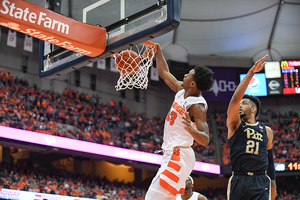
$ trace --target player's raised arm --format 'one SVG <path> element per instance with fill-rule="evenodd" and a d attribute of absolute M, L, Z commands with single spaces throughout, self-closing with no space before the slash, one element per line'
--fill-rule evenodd
<path fill-rule="evenodd" d="M 182 81 L 179 81 L 170 73 L 168 65 L 163 55 L 161 48 L 159 44 L 155 44 L 157 45 L 156 62 L 157 68 L 159 75 L 165 82 L 174 92 L 178 92 L 179 90 L 183 89 L 182 85 Z"/>
<path fill-rule="evenodd" d="M 244 78 L 240 83 L 236 89 L 232 97 L 228 107 L 227 114 L 227 120 L 228 134 L 228 138 L 230 138 L 238 127 L 241 121 L 240 116 L 238 115 L 240 107 L 240 101 L 241 101 L 248 86 L 251 80 L 255 73 L 260 71 L 265 65 L 266 63 L 264 62 L 268 55 L 266 55 L 255 63 L 252 67 L 248 72 Z"/>

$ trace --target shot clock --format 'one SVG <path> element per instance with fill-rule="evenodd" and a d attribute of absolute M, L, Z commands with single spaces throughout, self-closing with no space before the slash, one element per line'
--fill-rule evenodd
<path fill-rule="evenodd" d="M 283 82 L 283 94 L 286 95 L 300 94 L 299 80 L 300 66 L 300 60 L 291 60 L 287 61 L 281 61 L 281 70 Z"/>
<path fill-rule="evenodd" d="M 287 165 L 288 168 L 286 169 L 289 171 L 300 171 L 300 163 L 294 162 L 289 162 Z"/>
<path fill-rule="evenodd" d="M 276 173 L 277 172 L 289 172 L 293 171 L 296 172 L 296 171 L 300 172 L 300 163 L 296 162 L 288 162 L 286 163 L 274 163 Z"/>

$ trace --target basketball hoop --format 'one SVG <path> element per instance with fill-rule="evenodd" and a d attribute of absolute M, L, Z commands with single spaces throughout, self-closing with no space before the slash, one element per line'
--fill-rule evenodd
<path fill-rule="evenodd" d="M 153 64 L 153 59 L 155 54 L 157 50 L 157 46 L 153 42 L 148 41 L 141 43 L 119 53 L 112 55 L 115 59 L 115 64 L 120 74 L 120 76 L 115 87 L 117 91 L 127 89 L 133 89 L 134 87 L 138 89 L 147 89 L 148 83 L 148 75 L 149 69 Z"/>

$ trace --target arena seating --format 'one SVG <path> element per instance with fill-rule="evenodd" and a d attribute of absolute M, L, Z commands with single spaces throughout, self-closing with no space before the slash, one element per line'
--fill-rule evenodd
<path fill-rule="evenodd" d="M 88 175 L 79 174 L 63 171 L 59 171 L 49 166 L 47 168 L 43 168 L 35 166 L 27 160 L 19 160 L 11 166 L 3 162 L 0 163 L 0 189 L 2 188 L 26 191 L 30 191 L 44 193 L 64 195 L 69 196 L 90 198 L 94 199 L 127 200 L 143 200 L 148 186 L 142 183 L 126 183 L 116 180 L 110 181 L 104 177 L 92 177 Z M 286 177 L 277 177 L 278 195 L 277 200 L 296 200 L 300 199 L 299 188 L 299 176 L 290 176 Z M 206 196 L 208 200 L 226 200 L 226 187 L 219 188 L 215 187 L 206 187 L 208 188 L 200 189 L 194 188 L 194 191 L 197 191 Z"/>
<path fill-rule="evenodd" d="M 149 152 L 153 152 L 161 147 L 164 121 L 156 117 L 148 118 L 146 114 L 142 114 L 131 113 L 127 105 L 123 105 L 121 101 L 117 103 L 112 99 L 108 104 L 100 104 L 98 95 L 90 98 L 88 94 L 80 93 L 77 91 L 64 89 L 63 94 L 53 93 L 39 89 L 36 85 L 29 87 L 27 81 L 22 79 L 14 78 L 10 74 L 0 73 L 0 80 L 2 80 L 0 87 L 1 89 L 0 98 L 1 102 L 0 107 L 0 121 L 1 125 L 47 134 L 54 135 L 93 142 L 103 144 Z M 212 141 L 206 149 L 195 142 L 193 146 L 196 153 L 196 159 L 199 161 L 210 162 L 214 163 L 214 149 Z"/>
<path fill-rule="evenodd" d="M 0 163 L 1 174 L 0 183 L 0 188 L 3 188 L 16 190 L 31 191 L 42 193 L 56 194 L 69 196 L 90 198 L 97 199 L 123 199 L 142 200 L 148 187 L 141 185 L 143 184 L 126 183 L 116 180 L 112 182 L 103 177 L 104 178 L 97 177 L 93 177 L 80 174 L 75 174 L 68 172 L 62 172 L 52 168 L 47 169 L 33 166 L 25 160 L 18 160 L 12 167 L 4 163 Z"/>
<path fill-rule="evenodd" d="M 14 78 L 8 73 L 0 73 L 0 121 L 1 125 L 48 134 L 55 135 L 104 144 L 150 152 L 159 149 L 162 141 L 163 127 L 164 120 L 154 117 L 150 119 L 144 114 L 131 113 L 129 108 L 121 102 L 116 103 L 113 99 L 108 104 L 100 104 L 98 95 L 90 97 L 86 94 L 67 89 L 61 94 L 53 93 L 39 89 L 37 85 L 29 86 L 26 80 Z M 12 166 L 0 162 L 1 172 L 0 187 L 20 190 L 41 192 L 73 196 L 101 199 L 143 199 L 148 186 L 139 185 L 117 181 L 112 182 L 104 178 L 88 176 L 34 167 L 25 160 L 20 160 Z M 275 162 L 295 161 L 300 159 L 299 143 L 300 139 L 298 113 L 292 111 L 282 114 L 275 113 L 269 110 L 263 110 L 259 120 L 264 122 L 274 130 L 274 146 Z M 293 199 L 299 199 L 297 177 L 279 177 L 277 182 L 278 186 L 278 199 L 282 200 Z M 219 111 L 214 113 L 219 138 L 222 142 L 223 164 L 230 164 L 229 151 L 227 146 L 226 111 Z M 214 162 L 214 140 L 210 132 L 211 142 L 206 149 L 195 142 L 193 146 L 198 161 Z M 226 199 L 226 188 L 213 188 L 209 187 L 201 190 L 195 189 L 211 199 Z M 211 121 L 208 117 L 208 124 L 212 126 Z M 287 185 L 287 181 L 292 184 Z"/>

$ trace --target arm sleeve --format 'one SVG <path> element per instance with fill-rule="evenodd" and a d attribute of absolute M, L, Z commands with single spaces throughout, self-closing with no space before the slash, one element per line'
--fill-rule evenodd
<path fill-rule="evenodd" d="M 273 153 L 273 149 L 269 149 L 271 150 L 268 150 L 268 167 L 267 172 L 268 170 L 268 175 L 271 179 L 272 180 L 276 180 L 275 169 L 274 164 Z"/>

